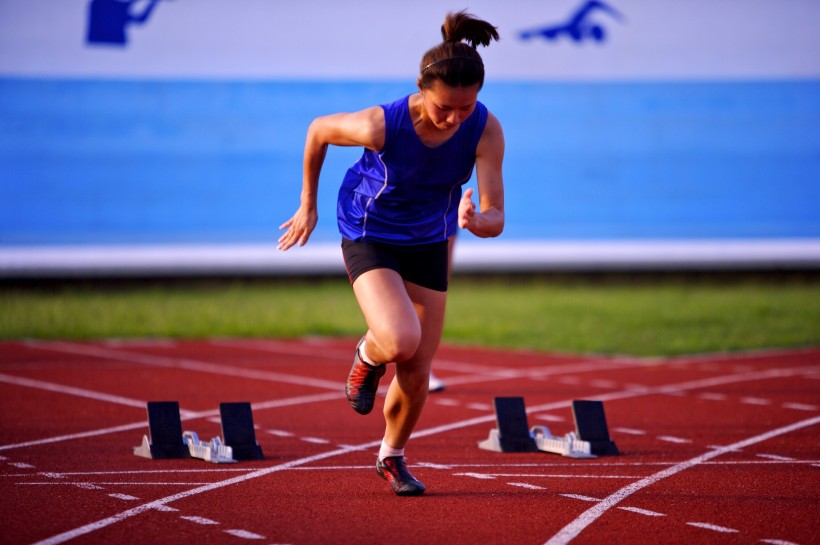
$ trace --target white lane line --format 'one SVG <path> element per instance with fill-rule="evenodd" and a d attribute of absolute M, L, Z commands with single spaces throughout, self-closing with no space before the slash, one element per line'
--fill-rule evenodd
<path fill-rule="evenodd" d="M 415 467 L 422 467 L 434 469 L 445 470 L 451 470 L 452 468 L 451 466 L 443 464 L 432 463 L 428 462 L 419 462 L 412 464 Z M 367 467 L 370 468 L 370 466 Z"/>
<path fill-rule="evenodd" d="M 45 343 L 32 341 L 24 344 L 33 348 L 76 354 L 149 366 L 188 370 L 198 372 L 276 382 L 293 384 L 337 391 L 343 383 L 342 381 L 330 381 L 283 373 L 256 370 L 247 368 L 188 359 L 151 355 L 98 347 L 59 342 L 49 342 Z"/>
<path fill-rule="evenodd" d="M 329 444 L 330 442 L 329 440 L 321 438 L 311 437 L 301 437 L 302 441 L 314 444 Z"/>
<path fill-rule="evenodd" d="M 253 540 L 261 540 L 266 538 L 261 535 L 250 532 L 245 530 L 237 529 L 231 529 L 229 530 L 225 530 L 225 532 L 236 537 L 244 539 Z"/>
<path fill-rule="evenodd" d="M 741 403 L 752 405 L 767 406 L 772 404 L 772 401 L 768 399 L 752 397 L 744 397 L 740 399 Z"/>
<path fill-rule="evenodd" d="M 584 530 L 612 507 L 633 494 L 666 478 L 696 466 L 732 450 L 736 448 L 741 448 L 765 441 L 774 437 L 804 428 L 820 424 L 820 417 L 815 417 L 778 428 L 762 434 L 737 442 L 723 449 L 717 449 L 683 462 L 626 486 L 615 492 L 582 514 L 563 528 L 545 543 L 548 545 L 563 545 L 570 542 Z"/>
<path fill-rule="evenodd" d="M 147 421 L 141 421 L 136 423 L 128 424 L 95 430 L 35 440 L 12 444 L 0 445 L 0 451 L 4 450 L 49 444 L 59 442 L 103 435 L 138 429 L 147 429 Z"/>
<path fill-rule="evenodd" d="M 138 497 L 126 494 L 118 493 L 110 493 L 112 494 L 108 494 L 108 496 L 113 498 L 118 499 L 125 501 L 132 501 L 140 499 Z"/>
<path fill-rule="evenodd" d="M 218 525 L 219 522 L 203 517 L 197 516 L 181 516 L 180 518 L 197 524 L 204 525 Z"/>
<path fill-rule="evenodd" d="M 563 463 L 528 463 L 506 464 L 499 463 L 487 464 L 461 464 L 457 463 L 441 464 L 422 462 L 418 462 L 410 465 L 448 470 L 463 468 L 484 468 L 495 470 L 502 468 L 532 468 L 537 470 L 549 467 L 555 467 L 564 470 L 569 470 L 574 467 Z M 786 461 L 764 460 L 732 460 L 728 461 L 711 461 L 705 462 L 701 465 L 710 466 L 777 465 L 815 465 L 820 463 L 818 460 L 798 460 Z M 594 468 L 610 470 L 615 467 L 622 468 L 640 468 L 667 467 L 675 465 L 675 462 L 612 462 L 595 465 L 591 463 L 576 467 L 587 471 Z M 312 466 L 308 468 L 294 467 L 292 471 L 339 470 L 348 470 L 352 469 L 373 470 L 373 465 L 330 465 L 326 466 Z M 454 473 L 453 475 L 465 476 L 486 475 L 491 476 L 495 473 Z M 245 471 L 250 473 L 251 469 L 239 470 L 234 468 L 234 472 Z M 631 478 L 641 478 L 643 475 L 632 475 Z M 722 448 L 718 445 L 713 448 Z M 154 471 L 145 471 L 146 474 Z M 533 474 L 524 474 L 528 477 Z M 64 475 L 72 475 L 71 472 Z M 115 471 L 110 474 L 117 474 Z M 216 469 L 212 471 L 220 471 Z"/>
<path fill-rule="evenodd" d="M 725 449 L 725 445 L 715 445 L 711 444 L 706 446 L 708 447 L 706 448 L 715 449 Z M 736 449 L 732 449 L 732 452 L 743 452 L 743 450 L 738 448 L 734 448 Z"/>
<path fill-rule="evenodd" d="M 50 537 L 36 543 L 35 545 L 56 545 L 123 521 L 147 511 L 166 507 L 166 504 L 186 498 L 243 482 L 317 461 L 342 455 L 355 451 L 355 449 L 344 448 L 294 460 L 259 470 L 243 475 L 212 483 L 149 502 L 108 517 Z M 368 443 L 360 445 L 356 449 L 374 448 L 381 444 L 381 439 Z"/>
<path fill-rule="evenodd" d="M 740 532 L 736 529 L 729 528 L 711 524 L 707 523 L 697 522 L 688 522 L 685 524 L 692 526 L 701 528 L 717 532 L 724 533 L 737 533 Z"/>
<path fill-rule="evenodd" d="M 637 436 L 646 435 L 646 432 L 642 430 L 631 428 L 619 427 L 615 427 L 617 428 L 613 428 L 613 432 L 621 433 L 628 435 L 635 435 Z"/>
<path fill-rule="evenodd" d="M 486 411 L 493 410 L 493 406 L 490 405 L 485 403 L 467 403 L 466 407 L 473 410 L 482 411 Z"/>
<path fill-rule="evenodd" d="M 283 430 L 266 430 L 266 433 L 268 433 L 275 436 L 285 438 L 294 437 L 295 435 L 294 433 L 285 431 Z"/>
<path fill-rule="evenodd" d="M 25 378 L 4 374 L 0 374 L 0 382 L 59 393 L 69 395 L 71 395 L 133 407 L 146 408 L 146 401 L 138 400 L 103 393 L 85 389 L 57 384 L 39 380 Z"/>
<path fill-rule="evenodd" d="M 487 474 L 468 472 L 463 473 L 455 473 L 454 476 L 464 476 L 482 480 L 494 480 L 495 478 L 494 476 Z"/>
<path fill-rule="evenodd" d="M 575 494 L 559 494 L 562 496 L 567 498 L 579 500 L 589 502 L 598 502 L 603 501 L 598 498 Z"/>
<path fill-rule="evenodd" d="M 758 454 L 755 456 L 762 458 L 779 461 L 795 461 L 795 458 L 778 455 L 772 454 Z"/>
<path fill-rule="evenodd" d="M 6 445 L 0 445 L 0 451 L 19 448 L 42 445 L 85 438 L 138 429 L 147 430 L 147 420 L 134 423 L 77 433 Z M 339 392 L 307 395 L 252 404 L 252 410 L 255 411 L 328 401 L 338 399 L 344 396 L 344 392 Z M 198 413 L 187 411 L 180 411 L 182 421 L 211 417 L 219 414 L 218 408 Z"/>
<path fill-rule="evenodd" d="M 676 357 L 623 357 L 605 358 L 613 363 L 624 365 L 639 364 L 644 367 L 654 366 L 658 364 L 677 365 L 687 365 L 701 363 L 712 363 L 716 360 L 726 363 L 749 360 L 755 360 L 796 354 L 811 353 L 815 349 L 758 349 L 738 352 L 729 354 L 725 353 L 709 353 Z M 208 341 L 215 345 L 232 346 L 257 349 L 268 352 L 299 355 L 317 356 L 317 346 L 322 347 L 321 352 L 323 356 L 338 359 L 349 359 L 350 350 L 346 349 L 333 350 L 326 347 L 328 343 L 320 338 L 313 341 L 306 341 L 310 346 L 301 345 L 280 341 L 265 339 L 215 339 Z M 450 368 L 449 366 L 470 366 L 469 372 L 473 373 L 480 369 L 486 370 L 490 372 L 497 371 L 499 368 L 484 365 L 440 359 L 436 358 L 433 362 L 446 366 L 450 370 L 458 370 L 457 367 Z M 539 356 L 544 355 L 536 352 L 518 351 L 524 356 L 531 353 Z M 587 361 L 602 359 L 589 357 Z"/>
<path fill-rule="evenodd" d="M 818 407 L 814 405 L 799 403 L 789 402 L 785 402 L 782 406 L 787 409 L 806 411 L 817 411 Z"/>
<path fill-rule="evenodd" d="M 799 544 L 789 541 L 782 540 L 776 539 L 761 539 L 760 541 L 761 543 L 765 543 L 771 545 L 797 545 Z"/>
<path fill-rule="evenodd" d="M 46 483 L 17 483 L 20 484 L 39 484 L 50 485 L 59 484 L 61 485 L 66 484 L 74 486 L 78 488 L 89 490 L 102 490 L 103 488 L 94 484 L 90 483 L 81 482 L 69 483 L 57 483 L 50 482 Z"/>
<path fill-rule="evenodd" d="M 462 405 L 459 401 L 449 398 L 437 398 L 433 401 L 438 405 L 456 407 Z"/>
<path fill-rule="evenodd" d="M 554 365 L 516 370 L 499 370 L 494 372 L 452 377 L 447 377 L 447 385 L 467 385 L 490 382 L 496 382 L 504 380 L 525 379 L 531 380 L 536 379 L 541 379 L 570 372 L 575 373 L 582 373 L 602 371 L 611 371 L 614 365 L 618 365 L 620 369 L 632 367 L 645 367 L 646 363 L 639 361 L 618 361 L 614 359 L 603 362 L 594 360 L 584 360 L 558 366 Z"/>
<path fill-rule="evenodd" d="M 500 367 L 436 358 L 433 362 L 434 367 L 470 375 L 449 377 L 446 383 L 459 385 L 498 380 L 507 380 L 519 378 L 533 378 L 540 379 L 548 376 L 570 372 L 589 372 L 607 369 L 611 370 L 614 364 L 623 367 L 645 367 L 651 363 L 649 359 L 621 358 L 606 358 L 604 362 L 601 358 L 579 357 L 577 361 L 559 366 L 540 367 L 525 369 L 512 369 L 508 367 Z M 247 341 L 235 340 L 215 341 L 214 344 L 250 348 L 272 353 L 305 355 L 315 357 L 317 352 L 316 347 L 299 347 L 276 341 L 260 340 Z M 335 351 L 323 349 L 319 351 L 326 358 L 349 360 L 352 352 L 348 349 Z"/>
<path fill-rule="evenodd" d="M 319 356 L 324 359 L 341 360 L 353 360 L 353 349 L 334 349 L 323 345 L 326 343 L 314 343 L 310 344 L 300 343 L 292 343 L 262 339 L 211 339 L 207 343 L 217 346 L 241 348 L 247 350 L 253 350 L 284 355 L 315 357 Z"/>
<path fill-rule="evenodd" d="M 151 507 L 151 509 L 162 512 L 177 512 L 180 510 L 178 509 L 167 505 L 159 504 L 161 505 L 156 505 Z"/>
<path fill-rule="evenodd" d="M 637 479 L 641 476 L 629 475 L 607 475 L 585 474 L 548 474 L 526 473 L 522 474 L 518 473 L 486 473 L 485 475 L 492 477 L 499 477 L 510 478 L 514 477 L 529 478 L 548 478 L 571 479 Z M 476 475 L 478 474 L 470 474 L 470 476 Z"/>
<path fill-rule="evenodd" d="M 619 507 L 619 509 L 628 511 L 636 513 L 647 516 L 656 517 L 661 517 L 666 516 L 665 514 L 639 508 L 631 507 Z"/>
<path fill-rule="evenodd" d="M 546 488 L 540 486 L 534 485 L 527 483 L 511 482 L 507 482 L 508 485 L 527 489 L 534 490 L 546 490 Z"/>
<path fill-rule="evenodd" d="M 252 403 L 251 406 L 254 411 L 259 410 L 264 410 L 274 408 L 280 408 L 298 405 L 336 400 L 344 397 L 344 393 L 340 390 L 330 393 L 312 394 L 304 395 L 290 398 L 286 398 L 256 403 Z"/>
<path fill-rule="evenodd" d="M 550 422 L 564 422 L 566 419 L 563 417 L 557 415 L 547 414 L 540 414 L 542 415 L 537 415 L 536 418 L 542 420 Z"/>
<path fill-rule="evenodd" d="M 90 489 L 102 489 L 103 486 L 116 486 L 120 485 L 125 486 L 183 486 L 196 487 L 204 485 L 209 483 L 197 482 L 174 482 L 170 481 L 148 482 L 98 482 L 92 483 L 86 482 L 44 481 L 42 482 L 19 482 L 14 484 L 21 486 L 73 486 Z"/>
<path fill-rule="evenodd" d="M 666 395 L 676 397 L 683 397 L 687 395 L 687 392 L 683 391 L 684 390 L 671 389 L 667 389 L 660 392 L 664 395 Z"/>
<path fill-rule="evenodd" d="M 656 439 L 666 442 L 678 444 L 687 444 L 692 442 L 691 440 L 674 436 L 664 435 L 656 437 L 658 438 Z"/>
<path fill-rule="evenodd" d="M 71 476 L 108 475 L 139 475 L 162 474 L 204 473 L 219 473 L 223 472 L 236 473 L 247 473 L 254 470 L 251 468 L 246 468 L 224 467 L 220 465 L 214 465 L 212 468 L 208 467 L 201 469 L 185 469 L 181 468 L 177 469 L 169 469 L 165 470 L 159 469 L 131 470 L 111 471 L 92 471 L 74 472 L 52 473 L 37 473 L 40 475 L 51 478 L 66 478 Z M 18 475 L 6 474 L 1 476 L 8 476 L 15 477 L 30 476 L 30 474 L 20 474 Z"/>

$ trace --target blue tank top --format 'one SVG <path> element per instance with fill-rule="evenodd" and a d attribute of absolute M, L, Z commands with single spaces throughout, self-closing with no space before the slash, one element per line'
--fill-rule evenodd
<path fill-rule="evenodd" d="M 477 144 L 483 132 L 488 115 L 486 107 L 480 103 L 449 140 L 437 147 L 431 148 L 422 143 L 414 129 L 409 110 L 409 96 L 382 106 L 385 117 L 385 140 L 383 148 L 377 152 L 366 149 L 360 159 L 347 171 L 338 194 L 337 215 L 339 230 L 343 237 L 353 240 L 366 240 L 404 245 L 433 243 L 446 240 L 454 234 L 457 224 L 457 214 L 463 185 L 469 181 L 475 162 Z"/>

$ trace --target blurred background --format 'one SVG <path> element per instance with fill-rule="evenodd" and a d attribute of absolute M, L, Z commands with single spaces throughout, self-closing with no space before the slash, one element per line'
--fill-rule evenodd
<path fill-rule="evenodd" d="M 422 53 L 440 41 L 439 28 L 446 12 L 465 8 L 498 26 L 502 40 L 481 51 L 488 75 L 479 99 L 503 122 L 507 144 L 505 167 L 507 226 L 502 238 L 484 242 L 464 235 L 455 255 L 457 272 L 818 268 L 820 259 L 820 4 L 814 0 L 634 0 L 470 1 L 469 5 L 431 0 L 274 2 L 267 0 L 42 0 L 30 2 L 0 1 L 0 276 L 27 278 L 108 275 L 321 274 L 343 272 L 335 220 L 335 198 L 343 173 L 362 151 L 335 147 L 328 155 L 320 187 L 320 222 L 309 245 L 283 254 L 275 250 L 278 228 L 298 207 L 304 134 L 313 117 L 385 103 L 414 91 Z"/>

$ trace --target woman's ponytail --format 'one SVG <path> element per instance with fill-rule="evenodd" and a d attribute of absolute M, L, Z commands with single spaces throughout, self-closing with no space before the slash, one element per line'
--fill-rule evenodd
<path fill-rule="evenodd" d="M 477 85 L 482 88 L 484 80 L 484 64 L 477 50 L 478 45 L 488 46 L 492 40 L 500 40 L 496 27 L 463 11 L 448 13 L 441 28 L 443 42 L 427 51 L 422 58 L 418 83 L 421 89 L 429 88 L 435 80 L 440 80 L 446 84 L 455 87 Z"/>

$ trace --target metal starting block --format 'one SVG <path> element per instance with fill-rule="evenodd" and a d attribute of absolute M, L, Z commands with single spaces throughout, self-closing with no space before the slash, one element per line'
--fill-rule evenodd
<path fill-rule="evenodd" d="M 235 463 L 238 461 L 233 458 L 232 447 L 224 445 L 219 437 L 215 437 L 208 443 L 202 443 L 195 432 L 189 431 L 183 432 L 183 439 L 186 443 L 191 457 L 201 459 L 207 462 L 220 464 L 227 463 Z"/>
<path fill-rule="evenodd" d="M 178 401 L 155 401 L 147 403 L 149 434 L 144 436 L 141 445 L 133 448 L 135 455 L 152 459 L 198 458 L 213 463 L 234 463 L 241 460 L 259 460 L 264 459 L 261 447 L 256 440 L 250 402 L 221 403 L 219 407 L 221 420 L 222 438 L 217 437 L 206 443 L 202 443 L 195 432 L 182 430 L 179 406 Z"/>
<path fill-rule="evenodd" d="M 478 443 L 479 448 L 497 452 L 551 452 L 574 458 L 594 458 L 598 455 L 618 455 L 619 451 L 609 436 L 602 401 L 573 400 L 572 406 L 576 429 L 575 433 L 569 433 L 562 437 L 552 436 L 548 428 L 543 426 L 538 426 L 528 429 L 527 416 L 523 398 L 519 397 L 498 397 L 493 399 L 498 428 L 490 430 L 489 437 Z"/>
<path fill-rule="evenodd" d="M 556 437 L 551 435 L 549 429 L 544 426 L 534 426 L 530 432 L 539 450 L 546 452 L 554 453 L 573 458 L 596 458 L 597 456 L 592 454 L 590 442 L 579 440 L 575 433 L 571 432 L 562 437 Z"/>

